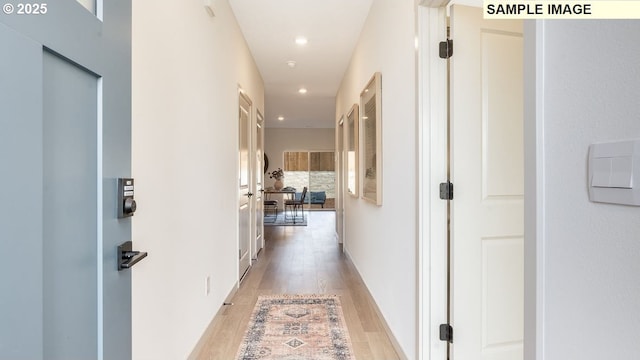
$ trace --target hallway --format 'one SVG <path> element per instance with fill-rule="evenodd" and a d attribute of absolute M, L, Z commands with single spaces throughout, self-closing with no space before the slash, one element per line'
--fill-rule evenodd
<path fill-rule="evenodd" d="M 303 294 L 324 293 L 340 295 L 345 317 L 353 345 L 356 359 L 386 360 L 399 359 L 372 304 L 372 299 L 352 264 L 342 252 L 335 239 L 335 213 L 330 211 L 309 212 L 309 227 L 293 227 L 285 226 L 265 227 L 266 244 L 232 301 L 234 305 L 223 308 L 205 334 L 207 340 L 202 342 L 203 346 L 195 351 L 191 358 L 204 360 L 221 359 L 233 359 L 242 339 L 252 311 L 259 295 L 268 294 Z"/>

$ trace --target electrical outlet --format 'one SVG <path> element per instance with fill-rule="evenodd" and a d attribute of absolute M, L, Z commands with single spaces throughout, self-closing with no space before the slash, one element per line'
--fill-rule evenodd
<path fill-rule="evenodd" d="M 207 275 L 205 279 L 205 296 L 208 296 L 210 294 L 211 288 L 211 280 L 209 275 Z"/>

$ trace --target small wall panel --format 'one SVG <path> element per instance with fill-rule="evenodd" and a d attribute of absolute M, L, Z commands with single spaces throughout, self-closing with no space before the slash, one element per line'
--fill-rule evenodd
<path fill-rule="evenodd" d="M 523 318 L 524 288 L 523 237 L 488 237 L 482 239 L 482 305 L 483 349 L 492 348 L 510 347 L 522 343 L 524 322 Z"/>
<path fill-rule="evenodd" d="M 98 230 L 98 170 L 97 166 L 98 150 L 98 80 L 96 76 L 60 57 L 45 51 L 43 57 L 43 145 L 44 152 L 43 181 L 44 185 L 42 217 L 43 228 L 43 319 L 44 352 L 47 359 L 93 359 L 98 350 L 98 286 L 96 280 L 98 276 L 98 247 L 103 245 L 97 239 Z"/>
<path fill-rule="evenodd" d="M 482 112 L 483 186 L 483 198 L 522 197 L 524 180 L 523 119 L 523 94 L 522 81 L 523 73 L 522 64 L 523 40 L 521 34 L 508 33 L 482 32 Z"/>

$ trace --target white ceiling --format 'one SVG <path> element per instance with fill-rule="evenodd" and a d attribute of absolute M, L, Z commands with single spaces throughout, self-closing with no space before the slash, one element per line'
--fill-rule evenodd
<path fill-rule="evenodd" d="M 335 96 L 370 8 L 372 0 L 229 0 L 238 21 L 265 83 L 265 119 L 267 127 L 290 128 L 332 128 L 335 124 Z M 299 35 L 308 38 L 308 43 L 303 46 L 296 45 L 295 40 Z M 303 86 L 309 91 L 303 96 L 297 92 Z M 292 69 L 286 63 L 290 60 L 296 61 L 296 67 Z M 277 121 L 278 116 L 283 116 L 285 121 Z"/>

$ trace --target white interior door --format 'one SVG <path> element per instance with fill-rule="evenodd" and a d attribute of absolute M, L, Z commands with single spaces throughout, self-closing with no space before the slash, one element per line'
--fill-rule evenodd
<path fill-rule="evenodd" d="M 239 190 L 238 194 L 239 206 L 239 239 L 238 243 L 239 249 L 239 278 L 242 278 L 250 266 L 251 222 L 251 203 L 250 199 L 253 195 L 250 191 L 250 175 L 251 169 L 250 152 L 251 110 L 252 105 L 251 101 L 244 93 L 240 91 L 239 96 L 239 114 L 238 118 L 239 124 Z"/>
<path fill-rule="evenodd" d="M 456 5 L 451 8 L 451 35 L 454 47 L 451 64 L 451 176 L 454 187 L 451 226 L 451 319 L 454 332 L 451 358 L 457 360 L 517 360 L 523 358 L 523 170 L 523 42 L 521 21 L 483 20 L 482 9 Z"/>
<path fill-rule="evenodd" d="M 131 218 L 117 219 L 117 178 L 131 176 L 131 7 L 130 1 L 105 1 L 88 9 L 75 1 L 56 1 L 47 3 L 29 3 L 5 2 L 0 16 L 0 168 L 3 175 L 0 180 L 0 251 L 4 256 L 0 266 L 0 359 L 131 359 L 131 273 L 117 269 L 117 246 L 131 239 Z"/>
<path fill-rule="evenodd" d="M 255 194 L 255 224 L 256 232 L 252 255 L 253 259 L 257 259 L 258 254 L 264 246 L 264 237 L 263 233 L 264 229 L 264 208 L 263 204 L 264 182 L 264 119 L 260 111 L 257 111 L 255 132 L 256 138 L 255 163 L 256 163 L 255 170 L 256 191 Z"/>

